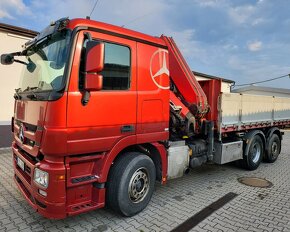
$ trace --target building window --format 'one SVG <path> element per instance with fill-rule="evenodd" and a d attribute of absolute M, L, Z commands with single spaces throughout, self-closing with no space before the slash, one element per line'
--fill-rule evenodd
<path fill-rule="evenodd" d="M 129 89 L 130 85 L 130 49 L 127 47 L 115 44 L 109 43 L 105 43 L 105 57 L 104 62 L 105 62 L 103 71 L 99 74 L 103 74 L 103 90 L 124 90 Z"/>

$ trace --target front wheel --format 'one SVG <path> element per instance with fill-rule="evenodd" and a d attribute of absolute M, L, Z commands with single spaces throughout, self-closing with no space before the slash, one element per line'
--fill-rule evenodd
<path fill-rule="evenodd" d="M 262 160 L 264 152 L 264 149 L 263 142 L 260 136 L 258 135 L 253 135 L 248 141 L 248 142 L 245 147 L 243 156 L 243 160 L 241 160 L 242 166 L 246 169 L 250 170 L 254 170 L 258 168 Z"/>
<path fill-rule="evenodd" d="M 130 152 L 121 155 L 121 156 L 113 165 L 110 172 L 107 184 L 106 199 L 108 205 L 114 210 L 120 213 L 125 216 L 132 216 L 138 213 L 144 209 L 148 204 L 153 194 L 156 176 L 155 167 L 153 161 L 147 156 L 141 153 L 134 152 Z"/>

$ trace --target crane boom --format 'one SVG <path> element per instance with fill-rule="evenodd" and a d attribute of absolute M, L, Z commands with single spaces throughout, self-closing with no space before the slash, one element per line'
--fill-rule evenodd
<path fill-rule="evenodd" d="M 190 68 L 187 64 L 185 60 L 177 46 L 174 41 L 173 38 L 162 35 L 161 37 L 165 42 L 168 48 L 169 56 L 170 76 L 172 81 L 177 88 L 179 92 L 179 97 L 194 116 L 198 116 L 203 115 L 208 112 L 209 108 L 206 95 L 196 79 Z"/>

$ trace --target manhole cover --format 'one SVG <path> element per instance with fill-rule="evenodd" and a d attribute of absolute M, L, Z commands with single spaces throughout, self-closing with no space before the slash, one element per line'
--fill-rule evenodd
<path fill-rule="evenodd" d="M 269 188 L 273 186 L 273 184 L 269 181 L 265 179 L 254 177 L 240 177 L 242 178 L 238 178 L 238 180 L 239 182 L 248 186 L 264 188 Z"/>

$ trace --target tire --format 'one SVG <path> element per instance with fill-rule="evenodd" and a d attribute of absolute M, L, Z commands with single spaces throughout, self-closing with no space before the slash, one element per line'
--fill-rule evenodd
<path fill-rule="evenodd" d="M 106 197 L 106 202 L 110 208 L 121 214 L 125 216 L 132 216 L 142 211 L 148 204 L 151 198 L 154 191 L 154 187 L 156 178 L 156 173 L 154 164 L 152 160 L 147 156 L 141 153 L 135 152 L 131 152 L 122 154 L 120 158 L 114 163 L 110 171 L 107 184 Z"/>
<path fill-rule="evenodd" d="M 248 143 L 246 145 L 245 143 L 244 149 L 243 160 L 241 160 L 241 166 L 246 169 L 249 170 L 256 170 L 259 166 L 262 160 L 264 152 L 264 147 L 263 142 L 260 136 L 256 134 L 250 138 Z"/>
<path fill-rule="evenodd" d="M 264 160 L 269 163 L 274 163 L 277 159 L 281 151 L 281 141 L 278 135 L 276 134 L 272 134 L 267 143 L 265 151 L 265 155 Z"/>

